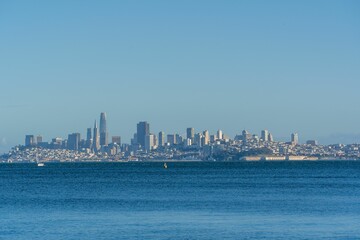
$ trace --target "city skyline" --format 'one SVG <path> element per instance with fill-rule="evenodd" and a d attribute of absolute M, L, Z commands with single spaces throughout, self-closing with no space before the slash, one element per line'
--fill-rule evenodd
<path fill-rule="evenodd" d="M 141 121 L 136 124 L 136 129 L 129 142 L 125 142 L 121 141 L 122 137 L 119 135 L 109 134 L 107 127 L 107 121 L 106 112 L 100 112 L 100 131 L 96 119 L 93 128 L 86 128 L 84 135 L 79 131 L 68 134 L 67 141 L 69 145 L 65 148 L 72 150 L 80 150 L 78 144 L 83 140 L 83 146 L 90 149 L 95 152 L 100 151 L 102 147 L 106 147 L 109 145 L 108 138 L 111 137 L 113 143 L 117 143 L 120 147 L 122 142 L 128 145 L 139 144 L 143 150 L 148 149 L 149 141 L 154 145 L 160 147 L 166 144 L 187 144 L 185 140 L 190 140 L 190 145 L 196 144 L 196 141 L 201 141 L 197 144 L 203 145 L 207 145 L 217 139 L 235 139 L 239 136 L 247 136 L 247 138 L 251 138 L 255 137 L 264 142 L 291 142 L 296 145 L 310 141 L 314 141 L 318 145 L 318 139 L 307 139 L 300 142 L 299 139 L 299 133 L 295 132 L 290 133 L 288 140 L 282 139 L 274 139 L 272 132 L 267 129 L 260 130 L 260 134 L 254 132 L 250 133 L 246 128 L 240 131 L 233 137 L 226 134 L 220 129 L 216 131 L 210 132 L 206 128 L 205 130 L 199 129 L 196 131 L 194 127 L 187 127 L 184 132 L 170 131 L 165 133 L 163 130 L 150 131 L 150 123 L 146 121 Z M 50 139 L 46 141 L 42 134 L 26 134 L 25 137 L 24 146 L 34 146 L 43 143 L 50 143 Z M 61 136 L 51 136 L 52 142 L 57 141 L 59 139 L 66 140 L 66 139 Z M 196 139 L 200 136 L 204 139 Z M 15 146 L 23 145 L 20 143 Z M 148 139 L 149 136 L 154 139 Z M 84 139 L 80 136 L 85 136 Z"/>
<path fill-rule="evenodd" d="M 67 139 L 57 136 L 52 138 L 50 142 L 46 140 L 40 135 L 26 134 L 24 143 L 13 147 L 9 153 L 0 155 L 0 162 L 5 162 L 64 161 L 151 161 L 175 160 L 180 161 L 296 161 L 335 160 L 355 160 L 360 159 L 360 144 L 340 144 L 322 145 L 315 139 L 309 139 L 304 143 L 299 142 L 299 134 L 295 132 L 291 133 L 289 141 L 282 141 L 274 138 L 272 132 L 267 129 L 261 130 L 260 134 L 252 133 L 245 129 L 232 138 L 220 129 L 213 133 L 206 130 L 197 130 L 192 127 L 187 127 L 185 135 L 172 131 L 167 133 L 160 131 L 156 134 L 157 130 L 151 131 L 150 123 L 146 121 L 141 121 L 136 124 L 136 130 L 130 142 L 124 143 L 119 135 L 111 135 L 111 143 L 107 142 L 108 133 L 106 112 L 100 112 L 100 132 L 96 119 L 93 128 L 86 128 L 86 137 L 79 132 L 69 133 Z"/>
<path fill-rule="evenodd" d="M 241 135 L 243 131 L 246 131 L 256 135 L 261 139 L 267 141 L 271 138 L 271 141 L 288 142 L 292 141 L 295 133 L 297 141 L 302 144 L 309 140 L 315 140 L 320 144 L 326 145 L 333 144 L 340 144 L 338 143 L 347 144 L 360 143 L 360 133 L 359 136 L 359 141 L 356 141 L 356 134 L 353 141 L 350 140 L 346 141 L 347 136 L 334 136 L 341 140 L 338 142 L 332 142 L 329 140 L 324 142 L 322 137 L 304 137 L 301 132 L 295 131 L 291 131 L 285 136 L 278 136 L 276 132 L 272 131 L 272 129 L 263 128 L 255 129 L 255 130 L 244 128 L 239 130 L 235 133 L 230 133 L 223 130 L 223 128 L 216 128 L 210 129 L 190 127 L 188 126 L 182 129 L 176 126 L 172 129 L 168 129 L 164 130 L 163 128 L 157 129 L 153 131 L 145 130 L 143 138 L 144 138 L 143 143 L 145 147 L 145 135 L 154 134 L 158 139 L 160 132 L 165 134 L 165 143 L 168 142 L 166 137 L 170 134 L 177 134 L 185 139 L 188 138 L 189 130 L 195 135 L 197 133 L 203 133 L 208 132 L 207 134 L 218 136 L 220 130 L 222 135 L 226 133 L 226 134 L 230 139 L 234 139 L 237 135 Z M 95 120 L 94 126 L 89 128 L 74 129 L 73 131 L 66 131 L 61 134 L 55 135 L 51 135 L 40 132 L 35 133 L 30 130 L 25 132 L 21 140 L 13 145 L 3 149 L 1 153 L 5 153 L 13 147 L 24 143 L 24 136 L 33 135 L 36 143 L 36 138 L 40 138 L 46 142 L 50 142 L 54 138 L 68 139 L 69 135 L 78 134 L 83 137 L 84 140 L 89 140 L 89 130 L 91 130 L 91 148 L 95 150 L 95 143 L 98 150 L 103 146 L 108 145 L 109 139 L 120 137 L 121 139 L 121 143 L 131 144 L 131 141 L 138 130 L 136 125 L 143 124 L 151 125 L 149 121 L 142 121 L 133 124 L 132 129 L 128 130 L 129 132 L 133 131 L 129 135 L 125 137 L 118 132 L 108 131 L 107 124 L 106 112 L 101 112 L 99 120 Z M 98 124 L 103 118 L 105 114 L 105 127 L 103 123 L 103 129 L 106 128 L 106 137 L 103 134 L 103 141 L 106 139 L 106 144 L 101 145 L 101 132 Z M 97 142 L 93 141 L 97 138 Z M 147 128 L 151 128 L 148 125 Z M 349 140 L 352 137 L 348 137 Z"/>
<path fill-rule="evenodd" d="M 140 2 L 110 1 L 105 3 L 95 2 L 56 2 L 1 1 L 0 6 L 0 75 L 2 92 L 0 96 L 1 121 L 0 134 L 0 152 L 6 152 L 13 146 L 23 141 L 24 136 L 30 132 L 43 135 L 46 139 L 80 131 L 84 137 L 83 125 L 90 127 L 89 120 L 94 118 L 94 112 L 105 112 L 112 118 L 106 125 L 111 132 L 121 136 L 123 142 L 129 142 L 134 132 L 134 123 L 145 120 L 151 123 L 153 129 L 183 133 L 188 126 L 213 132 L 220 128 L 232 137 L 244 129 L 257 133 L 265 128 L 271 130 L 275 139 L 286 140 L 291 132 L 300 133 L 300 143 L 305 139 L 317 139 L 322 144 L 360 142 L 360 114 L 356 109 L 360 84 L 360 3 L 356 1 L 319 1 L 315 2 L 259 1 L 218 2 L 214 1 L 185 1 L 168 3 L 163 1 Z"/>

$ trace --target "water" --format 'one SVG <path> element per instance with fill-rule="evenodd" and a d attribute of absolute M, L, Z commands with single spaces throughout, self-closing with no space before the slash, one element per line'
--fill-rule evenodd
<path fill-rule="evenodd" d="M 0 164 L 0 239 L 262 239 L 360 239 L 360 162 L 349 161 L 345 162 L 289 162 L 189 163 L 168 163 L 168 169 L 163 169 L 162 163 L 53 163 L 40 168 L 33 164 Z"/>

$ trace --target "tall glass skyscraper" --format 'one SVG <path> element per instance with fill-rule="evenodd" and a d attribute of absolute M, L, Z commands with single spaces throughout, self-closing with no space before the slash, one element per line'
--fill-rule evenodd
<path fill-rule="evenodd" d="M 194 128 L 187 128 L 187 138 L 192 140 L 193 141 L 194 140 L 195 132 Z"/>
<path fill-rule="evenodd" d="M 104 112 L 102 112 L 100 116 L 100 145 L 103 146 L 107 146 L 108 144 L 108 135 L 107 128 L 106 117 L 106 113 Z"/>
<path fill-rule="evenodd" d="M 164 146 L 165 144 L 165 134 L 162 130 L 160 133 L 159 131 L 158 140 L 158 145 L 160 146 Z"/>
<path fill-rule="evenodd" d="M 140 144 L 143 149 L 144 149 L 145 145 L 145 142 L 146 136 L 150 134 L 150 130 L 149 125 L 147 122 L 139 122 L 137 125 L 137 143 Z"/>
<path fill-rule="evenodd" d="M 87 128 L 87 133 L 86 146 L 87 148 L 91 148 L 92 146 L 92 131 L 91 127 L 89 128 Z"/>

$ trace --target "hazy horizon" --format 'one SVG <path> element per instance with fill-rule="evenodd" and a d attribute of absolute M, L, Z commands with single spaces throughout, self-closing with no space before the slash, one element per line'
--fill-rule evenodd
<path fill-rule="evenodd" d="M 291 132 L 299 132 L 300 143 L 310 139 L 319 140 L 320 144 L 360 142 L 360 113 L 357 108 L 360 79 L 360 1 L 303 1 L 299 2 L 279 1 L 184 1 L 178 2 L 156 1 L 147 2 L 119 1 L 63 1 L 59 2 L 37 1 L 1 1 L 0 6 L 0 71 L 1 87 L 0 104 L 1 108 L 0 152 L 5 152 L 15 145 L 24 143 L 25 134 L 43 135 L 45 142 L 56 136 L 64 137 L 73 132 L 80 132 L 83 138 L 88 127 L 92 127 L 95 119 L 99 120 L 100 112 L 107 112 L 109 136 L 120 135 L 123 142 L 129 142 L 139 121 L 148 121 L 152 133 L 163 132 L 184 134 L 187 127 L 194 127 L 196 131 L 208 130 L 212 133 L 219 129 L 232 138 L 244 129 L 258 135 L 262 129 L 268 129 L 276 140 L 289 141 Z"/>

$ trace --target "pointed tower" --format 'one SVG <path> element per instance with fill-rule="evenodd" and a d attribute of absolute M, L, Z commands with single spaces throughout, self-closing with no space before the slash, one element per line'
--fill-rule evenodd
<path fill-rule="evenodd" d="M 106 113 L 104 112 L 102 112 L 100 116 L 100 145 L 103 146 L 107 146 L 108 144 L 108 137 L 107 126 Z"/>
<path fill-rule="evenodd" d="M 99 138 L 99 133 L 96 120 L 95 121 L 94 126 L 93 141 L 93 148 L 94 152 L 96 152 L 100 149 Z"/>

